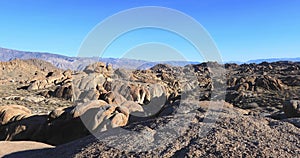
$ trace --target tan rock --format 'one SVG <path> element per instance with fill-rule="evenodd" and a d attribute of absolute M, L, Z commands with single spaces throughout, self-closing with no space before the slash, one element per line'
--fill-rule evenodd
<path fill-rule="evenodd" d="M 71 111 L 71 115 L 75 118 L 80 116 L 84 114 L 85 112 L 86 114 L 86 111 L 90 109 L 95 108 L 101 107 L 108 104 L 108 103 L 102 100 L 95 100 L 93 101 L 92 101 L 78 105 Z"/>
<path fill-rule="evenodd" d="M 11 122 L 23 119 L 24 118 L 29 117 L 31 114 L 31 110 L 23 106 L 17 105 L 9 105 L 7 106 L 0 106 L 0 125 L 3 125 L 8 123 Z"/>
<path fill-rule="evenodd" d="M 122 107 L 126 107 L 129 111 L 129 113 L 134 112 L 143 112 L 144 111 L 143 107 L 139 104 L 133 101 L 126 101 L 127 102 L 123 102 L 121 105 Z"/>
<path fill-rule="evenodd" d="M 100 107 L 96 108 L 92 108 L 88 109 L 85 113 L 81 115 L 81 119 L 87 128 L 91 131 L 105 131 L 111 128 L 113 128 L 126 125 L 128 121 L 129 115 L 129 110 L 125 107 L 116 106 L 112 105 L 107 105 Z"/>
<path fill-rule="evenodd" d="M 0 152 L 0 157 L 5 157 L 3 156 L 18 152 L 26 151 L 30 150 L 43 149 L 50 148 L 54 148 L 53 146 L 46 144 L 38 142 L 28 141 L 0 141 L 0 147 L 1 145 Z"/>

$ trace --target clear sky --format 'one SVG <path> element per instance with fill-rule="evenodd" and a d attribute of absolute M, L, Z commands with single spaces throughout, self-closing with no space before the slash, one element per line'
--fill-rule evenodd
<path fill-rule="evenodd" d="M 220 51 L 222 56 L 225 61 L 246 61 L 252 59 L 284 57 L 300 57 L 300 0 L 291 0 L 287 1 L 281 0 L 93 0 L 95 1 L 84 0 L 0 0 L 0 47 L 30 51 L 48 52 L 61 54 L 71 56 L 76 56 L 81 43 L 90 31 L 100 22 L 106 18 L 120 11 L 134 7 L 149 6 L 161 6 L 175 9 L 187 14 L 197 20 L 211 35 Z M 155 30 L 145 30 L 141 34 L 153 33 L 153 37 L 144 38 L 144 42 L 164 42 L 161 37 L 166 34 L 166 40 L 169 33 L 163 34 L 159 37 L 155 36 Z M 122 54 L 128 48 L 107 48 L 113 52 L 117 51 Z M 188 53 L 191 49 L 179 50 L 186 51 L 188 60 L 199 60 Z M 118 53 L 107 55 L 113 57 L 118 57 Z M 137 36 L 138 32 L 133 32 L 130 36 Z M 139 42 L 131 43 L 138 46 Z M 122 38 L 115 42 L 122 42 Z"/>

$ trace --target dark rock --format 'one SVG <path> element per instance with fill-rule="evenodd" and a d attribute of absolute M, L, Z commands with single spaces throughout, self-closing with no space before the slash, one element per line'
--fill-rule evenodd
<path fill-rule="evenodd" d="M 283 111 L 284 111 L 286 116 L 289 117 L 300 117 L 300 101 L 298 100 L 289 100 L 291 101 L 286 101 L 284 102 Z"/>

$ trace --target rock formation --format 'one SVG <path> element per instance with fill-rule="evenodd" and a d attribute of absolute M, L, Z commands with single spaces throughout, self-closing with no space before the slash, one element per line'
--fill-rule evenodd
<path fill-rule="evenodd" d="M 295 157 L 300 154 L 299 145 L 299 99 L 300 88 L 299 81 L 300 63 L 281 62 L 254 64 L 227 64 L 223 65 L 213 62 L 177 67 L 164 64 L 158 64 L 149 69 L 134 70 L 118 69 L 113 69 L 112 65 L 100 62 L 89 65 L 81 71 L 62 70 L 53 68 L 42 61 L 30 61 L 14 60 L 0 64 L 1 85 L 0 94 L 0 140 L 11 141 L 36 141 L 58 146 L 56 148 L 34 153 L 34 156 L 55 157 L 65 156 L 86 157 L 93 155 L 104 157 L 137 157 L 181 157 L 185 156 L 196 157 L 232 157 L 237 155 L 263 157 L 276 157 L 280 156 Z M 88 135 L 97 136 L 98 140 Z M 24 73 L 21 67 L 25 66 Z M 12 156 L 19 153 L 11 153 Z M 28 156 L 32 156 L 30 151 Z"/>

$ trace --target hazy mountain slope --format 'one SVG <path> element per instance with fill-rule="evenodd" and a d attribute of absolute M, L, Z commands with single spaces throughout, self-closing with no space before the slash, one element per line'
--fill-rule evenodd
<path fill-rule="evenodd" d="M 49 62 L 55 66 L 61 69 L 83 70 L 86 66 L 98 61 L 104 62 L 108 64 L 112 64 L 114 68 L 142 69 L 146 69 L 154 66 L 159 63 L 166 64 L 174 66 L 184 66 L 190 64 L 197 64 L 200 62 L 180 61 L 174 61 L 154 62 L 150 62 L 142 60 L 129 59 L 123 58 L 119 59 L 115 58 L 108 58 L 88 57 L 70 57 L 56 54 L 36 52 L 31 52 L 15 50 L 12 49 L 0 48 L 0 61 L 9 61 L 13 59 L 40 59 Z M 300 57 L 298 58 L 276 58 L 264 59 L 250 60 L 245 63 L 260 63 L 266 61 L 266 62 L 287 61 L 300 61 Z M 243 64 L 242 62 L 235 61 L 234 63 Z M 225 62 L 228 63 L 233 63 L 233 62 Z"/>
<path fill-rule="evenodd" d="M 73 67 L 71 63 L 75 61 L 76 59 L 76 58 L 64 56 L 62 55 L 47 53 L 33 52 L 21 51 L 3 48 L 0 48 L 0 61 L 9 61 L 15 59 L 39 59 L 44 60 L 49 62 L 55 66 L 59 68 L 66 69 L 73 69 Z"/>
<path fill-rule="evenodd" d="M 262 59 L 250 60 L 245 63 L 256 63 L 267 62 L 271 63 L 269 62 L 285 61 L 289 61 L 296 62 L 300 61 L 300 57 L 296 58 L 276 58 Z"/>
<path fill-rule="evenodd" d="M 49 62 L 55 66 L 62 69 L 83 70 L 86 66 L 98 61 L 104 62 L 108 64 L 112 64 L 115 68 L 123 68 L 134 69 L 138 68 L 142 69 L 149 68 L 159 63 L 170 64 L 168 65 L 179 66 L 183 66 L 189 64 L 196 64 L 199 62 L 177 61 L 155 62 L 151 62 L 140 60 L 129 59 L 123 58 L 119 59 L 113 58 L 108 58 L 88 57 L 69 57 L 61 55 L 48 53 L 32 52 L 13 50 L 12 49 L 0 48 L 0 61 L 9 61 L 17 58 L 18 59 L 39 59 L 44 60 Z"/>

